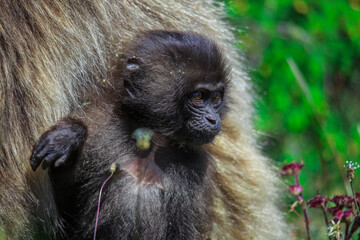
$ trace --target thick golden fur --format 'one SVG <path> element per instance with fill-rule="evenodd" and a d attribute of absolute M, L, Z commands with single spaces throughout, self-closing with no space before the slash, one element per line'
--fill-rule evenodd
<path fill-rule="evenodd" d="M 47 175 L 38 170 L 35 175 L 30 168 L 29 157 L 32 146 L 41 133 L 56 121 L 69 114 L 83 101 L 88 98 L 87 94 L 96 92 L 96 88 L 107 78 L 106 74 L 116 56 L 121 53 L 125 43 L 131 41 L 140 31 L 160 29 L 197 32 L 211 38 L 221 47 L 233 70 L 231 91 L 233 104 L 225 122 L 222 133 L 211 146 L 211 151 L 214 157 L 218 170 L 216 181 L 215 213 L 212 239 L 286 239 L 282 216 L 275 206 L 276 186 L 277 178 L 270 166 L 269 161 L 260 154 L 256 144 L 256 135 L 252 126 L 252 93 L 249 81 L 241 66 L 241 61 L 233 44 L 235 40 L 228 25 L 222 20 L 224 11 L 222 7 L 212 1 L 144 0 L 139 1 L 131 0 L 85 0 L 81 1 L 61 0 L 23 1 L 0 0 L 0 170 L 0 224 L 4 231 L 6 239 L 30 239 L 29 234 L 35 231 L 31 226 L 35 218 L 41 218 L 47 226 L 57 227 L 61 225 L 54 217 L 55 212 L 49 212 L 46 207 L 53 202 L 47 186 Z M 40 214 L 42 208 L 46 209 L 44 214 Z"/>

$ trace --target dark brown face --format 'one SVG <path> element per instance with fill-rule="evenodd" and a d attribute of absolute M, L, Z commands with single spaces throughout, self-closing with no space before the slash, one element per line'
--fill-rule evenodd
<path fill-rule="evenodd" d="M 181 133 L 186 140 L 192 143 L 199 144 L 205 144 L 211 142 L 214 138 L 219 132 L 221 128 L 221 114 L 223 109 L 224 103 L 224 86 L 213 89 L 204 87 L 197 89 L 192 93 L 188 96 L 184 110 L 186 111 L 186 116 L 182 132 Z"/>
<path fill-rule="evenodd" d="M 210 143 L 219 132 L 221 128 L 221 116 L 223 115 L 226 103 L 227 75 L 221 54 L 214 43 L 196 34 L 180 33 L 155 33 L 141 42 L 142 44 L 129 54 L 126 64 L 124 78 L 124 87 L 128 95 L 122 103 L 127 107 L 127 111 L 133 113 L 132 117 L 144 127 L 149 128 L 162 135 L 179 142 L 191 144 L 203 144 Z"/>

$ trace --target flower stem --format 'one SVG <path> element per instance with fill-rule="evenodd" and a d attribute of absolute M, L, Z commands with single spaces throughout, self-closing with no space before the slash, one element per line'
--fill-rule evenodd
<path fill-rule="evenodd" d="M 98 225 L 99 216 L 100 210 L 101 198 L 103 189 L 108 180 L 113 176 L 114 172 L 112 170 L 110 174 L 108 177 L 103 183 L 101 187 L 99 192 L 98 203 L 96 216 L 96 220 L 94 230 L 93 240 L 96 240 L 96 236 Z"/>
<path fill-rule="evenodd" d="M 327 210 L 323 207 L 321 208 L 323 212 L 324 218 L 327 228 L 329 227 L 329 222 L 327 216 L 326 211 Z"/>
<path fill-rule="evenodd" d="M 309 226 L 309 219 L 308 217 L 306 204 L 302 195 L 301 193 L 298 197 L 298 199 L 299 201 L 304 215 L 306 228 L 308 239 L 309 240 L 311 240 L 311 238 Z"/>
<path fill-rule="evenodd" d="M 356 216 L 352 226 L 350 230 L 349 237 L 350 238 L 355 232 L 359 227 L 360 225 L 360 217 L 358 216 Z"/>
<path fill-rule="evenodd" d="M 351 224 L 346 223 L 345 234 L 345 240 L 349 240 L 349 236 L 350 238 L 349 233 L 349 225 Z"/>
<path fill-rule="evenodd" d="M 311 238 L 309 226 L 309 219 L 308 217 L 306 204 L 303 197 L 302 193 L 300 193 L 297 197 L 302 209 L 304 215 L 306 228 L 307 234 L 307 236 L 308 240 L 311 240 Z M 301 185 L 299 183 L 299 179 L 298 175 L 294 175 L 295 179 L 297 185 Z"/>
<path fill-rule="evenodd" d="M 327 216 L 326 209 L 323 205 L 322 208 L 321 207 L 323 213 L 325 222 L 326 224 L 326 228 L 329 229 L 329 222 Z M 331 238 L 329 235 L 329 240 L 331 240 Z"/>
<path fill-rule="evenodd" d="M 351 187 L 352 193 L 354 200 L 356 208 L 357 213 L 359 214 L 359 208 L 356 198 L 356 196 L 353 185 L 353 181 L 350 181 L 350 185 Z"/>

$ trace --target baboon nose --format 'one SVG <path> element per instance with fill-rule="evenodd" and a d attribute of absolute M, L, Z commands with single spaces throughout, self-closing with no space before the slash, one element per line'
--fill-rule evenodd
<path fill-rule="evenodd" d="M 215 125 L 216 125 L 217 121 L 217 118 L 211 115 L 207 115 L 206 117 L 205 115 L 205 118 L 210 124 Z"/>

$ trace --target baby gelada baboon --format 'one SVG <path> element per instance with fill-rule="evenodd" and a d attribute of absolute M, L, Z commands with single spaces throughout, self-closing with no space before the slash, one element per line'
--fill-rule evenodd
<path fill-rule="evenodd" d="M 211 229 L 211 211 L 210 207 L 213 203 L 213 180 L 216 170 L 205 144 L 211 143 L 221 129 L 221 121 L 226 111 L 228 84 L 228 76 L 223 57 L 217 46 L 211 41 L 198 34 L 182 32 L 152 31 L 140 36 L 120 60 L 111 79 L 114 89 L 72 116 L 61 120 L 42 135 L 34 147 L 30 162 L 34 171 L 42 163 L 44 169 L 49 167 L 55 195 L 56 207 L 65 221 L 67 236 L 73 239 L 92 239 L 97 208 L 99 191 L 104 181 L 109 175 L 110 165 L 115 164 L 117 169 L 114 176 L 103 190 L 97 233 L 97 239 L 205 239 Z M 148 148 L 140 149 L 132 137 L 134 131 L 153 132 Z"/>

